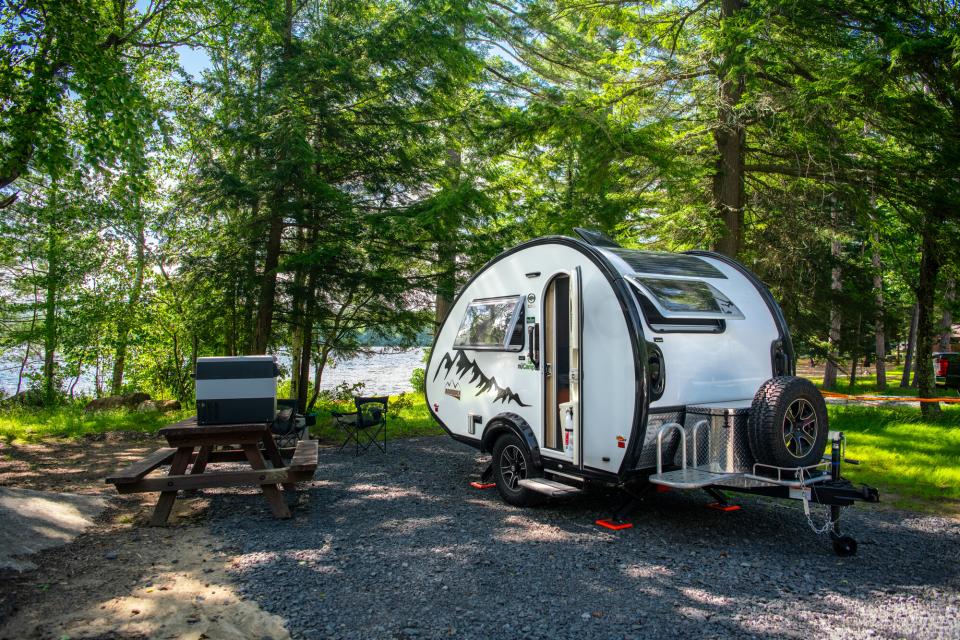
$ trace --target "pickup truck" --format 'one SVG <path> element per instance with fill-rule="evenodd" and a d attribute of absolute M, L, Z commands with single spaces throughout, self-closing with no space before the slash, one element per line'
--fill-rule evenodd
<path fill-rule="evenodd" d="M 935 382 L 938 387 L 954 388 L 960 390 L 960 353 L 943 352 L 933 353 L 933 361 L 935 373 Z"/>

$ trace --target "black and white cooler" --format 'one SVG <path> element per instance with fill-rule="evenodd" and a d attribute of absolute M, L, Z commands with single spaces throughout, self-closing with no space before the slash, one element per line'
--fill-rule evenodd
<path fill-rule="evenodd" d="M 265 423 L 274 421 L 277 410 L 277 379 L 279 369 L 273 356 L 265 355 L 253 356 L 213 357 L 198 357 L 195 374 L 197 421 L 200 425 L 239 423 Z"/>

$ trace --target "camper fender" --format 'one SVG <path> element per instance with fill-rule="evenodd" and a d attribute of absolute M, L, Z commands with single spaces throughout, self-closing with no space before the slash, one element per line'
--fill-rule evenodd
<path fill-rule="evenodd" d="M 530 456 L 531 461 L 538 470 L 543 468 L 542 462 L 537 441 L 532 429 L 523 417 L 511 412 L 503 412 L 490 419 L 485 427 L 482 435 L 480 448 L 481 452 L 491 452 L 498 437 L 504 433 L 514 433 L 525 444 Z"/>

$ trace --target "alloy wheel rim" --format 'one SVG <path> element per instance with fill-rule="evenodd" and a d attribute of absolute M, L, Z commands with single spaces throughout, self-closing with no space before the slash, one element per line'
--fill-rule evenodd
<path fill-rule="evenodd" d="M 794 458 L 801 459 L 807 456 L 814 447 L 817 439 L 818 421 L 813 405 L 807 400 L 803 398 L 798 398 L 789 405 L 784 415 L 782 430 L 783 442 L 788 453 Z"/>
<path fill-rule="evenodd" d="M 509 489 L 516 490 L 518 486 L 519 480 L 526 478 L 527 469 L 526 462 L 522 453 L 517 446 L 512 444 L 506 446 L 501 454 L 500 465 L 501 476 Z"/>

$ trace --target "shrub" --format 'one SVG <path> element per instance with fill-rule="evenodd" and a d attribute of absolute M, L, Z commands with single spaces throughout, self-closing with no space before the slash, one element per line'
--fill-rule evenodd
<path fill-rule="evenodd" d="M 425 389 L 425 369 L 417 367 L 413 371 L 410 378 L 410 383 L 414 390 L 414 391 L 422 393 Z"/>

